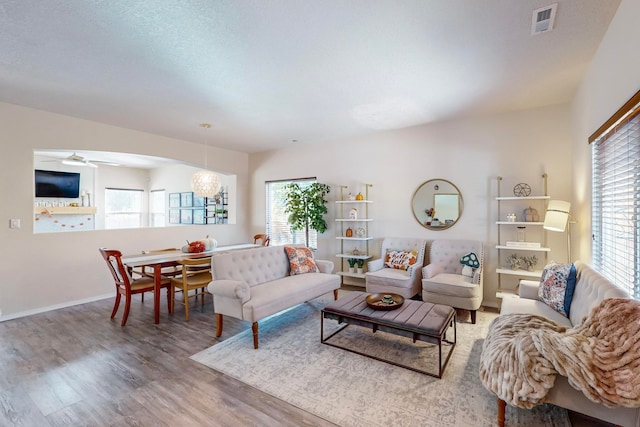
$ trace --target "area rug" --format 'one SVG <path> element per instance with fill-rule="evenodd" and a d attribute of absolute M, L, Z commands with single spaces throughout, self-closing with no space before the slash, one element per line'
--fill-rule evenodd
<path fill-rule="evenodd" d="M 191 357 L 194 360 L 338 425 L 343 426 L 488 426 L 496 425 L 497 407 L 496 398 L 483 387 L 479 378 L 479 361 L 483 340 L 490 322 L 497 314 L 482 312 L 477 313 L 477 324 L 457 322 L 457 344 L 441 380 L 320 343 L 320 310 L 331 300 L 323 297 L 295 307 L 260 322 L 260 347 L 255 351 L 250 328 Z M 351 345 L 366 352 L 375 350 L 378 355 L 425 367 L 437 366 L 437 347 L 426 343 L 413 343 L 408 339 L 383 332 L 372 333 L 367 329 L 355 326 L 350 326 L 336 336 L 341 345 Z M 508 407 L 506 413 L 506 425 L 529 426 L 570 426 L 566 410 L 549 405 L 542 405 L 530 410 Z M 336 321 L 324 319 L 325 336 L 340 327 Z"/>

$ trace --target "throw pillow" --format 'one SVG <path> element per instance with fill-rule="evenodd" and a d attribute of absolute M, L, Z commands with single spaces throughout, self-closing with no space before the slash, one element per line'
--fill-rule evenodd
<path fill-rule="evenodd" d="M 306 247 L 290 247 L 286 246 L 285 250 L 289 259 L 290 267 L 290 275 L 295 275 L 319 272 L 317 265 L 315 262 L 312 250 Z"/>
<path fill-rule="evenodd" d="M 552 263 L 544 267 L 541 279 L 538 294 L 539 299 L 566 317 L 568 317 L 570 312 L 570 307 L 576 283 L 576 269 L 574 264 L 562 264 Z"/>
<path fill-rule="evenodd" d="M 385 257 L 384 268 L 391 268 L 403 270 L 407 270 L 410 266 L 415 264 L 417 260 L 417 251 L 415 251 L 389 250 Z"/>
<path fill-rule="evenodd" d="M 461 257 L 460 262 L 463 266 L 461 274 L 467 277 L 472 277 L 474 273 L 474 269 L 479 267 L 480 265 L 477 255 L 473 252 L 469 252 Z"/>

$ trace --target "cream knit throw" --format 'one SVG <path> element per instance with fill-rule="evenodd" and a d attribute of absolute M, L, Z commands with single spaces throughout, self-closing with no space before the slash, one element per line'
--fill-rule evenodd
<path fill-rule="evenodd" d="M 566 376 L 573 387 L 581 391 L 591 400 L 607 406 L 640 407 L 640 300 L 614 298 L 603 300 L 580 324 L 568 329 L 540 316 L 519 314 L 501 315 L 492 322 L 483 346 L 480 365 L 480 378 L 486 388 L 511 405 L 523 408 L 530 408 L 543 402 L 548 390 L 553 387 L 557 373 Z"/>

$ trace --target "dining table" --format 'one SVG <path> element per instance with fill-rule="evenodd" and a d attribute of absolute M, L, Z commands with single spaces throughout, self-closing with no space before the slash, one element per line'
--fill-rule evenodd
<path fill-rule="evenodd" d="M 220 246 L 208 251 L 193 253 L 185 253 L 180 250 L 170 251 L 164 251 L 161 253 L 149 253 L 143 250 L 142 253 L 122 256 L 122 262 L 128 268 L 146 267 L 153 268 L 154 284 L 154 321 L 157 325 L 160 320 L 160 296 L 162 276 L 162 268 L 179 265 L 179 261 L 185 259 L 194 259 L 206 257 L 210 257 L 215 254 L 258 247 L 261 246 L 256 244 L 236 244 L 234 245 Z"/>

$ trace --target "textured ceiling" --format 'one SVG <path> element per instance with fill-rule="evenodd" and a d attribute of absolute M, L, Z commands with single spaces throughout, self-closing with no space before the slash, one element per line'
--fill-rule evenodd
<path fill-rule="evenodd" d="M 3 0 L 0 4 L 0 100 L 90 120 L 196 142 L 203 142 L 199 123 L 210 122 L 209 144 L 242 151 L 253 152 L 288 146 L 293 138 L 301 143 L 318 143 L 355 135 L 478 114 L 537 107 L 570 101 L 618 6 L 619 0 L 559 0 L 554 31 L 530 37 L 531 11 L 553 2 L 528 0 L 333 0 L 184 0 Z"/>

